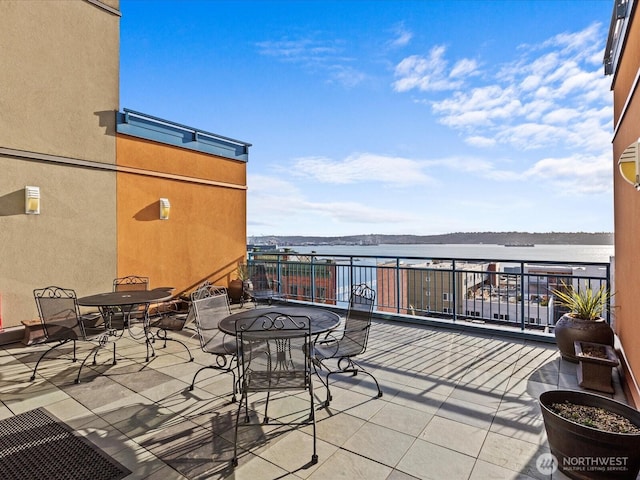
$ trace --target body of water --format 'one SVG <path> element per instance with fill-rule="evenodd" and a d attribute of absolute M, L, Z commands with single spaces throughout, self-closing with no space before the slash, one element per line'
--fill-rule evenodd
<path fill-rule="evenodd" d="M 614 245 L 553 245 L 543 244 L 531 246 L 507 246 L 491 244 L 421 244 L 403 245 L 381 244 L 369 246 L 323 245 L 307 246 L 292 246 L 291 249 L 299 253 L 309 253 L 314 252 L 320 256 L 342 255 L 355 256 L 365 255 L 374 256 L 441 258 L 472 259 L 485 259 L 507 261 L 521 261 L 542 262 L 546 261 L 565 262 L 609 262 L 614 254 Z"/>

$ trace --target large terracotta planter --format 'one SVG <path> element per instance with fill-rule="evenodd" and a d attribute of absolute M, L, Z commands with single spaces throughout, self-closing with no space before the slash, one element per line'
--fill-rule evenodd
<path fill-rule="evenodd" d="M 235 303 L 239 303 L 243 301 L 244 292 L 243 281 L 239 279 L 234 279 L 229 282 L 228 289 L 228 295 L 230 300 Z"/>
<path fill-rule="evenodd" d="M 550 449 L 558 462 L 558 469 L 570 478 L 577 479 L 636 479 L 640 468 L 640 434 L 611 433 L 572 422 L 558 415 L 549 409 L 550 404 L 568 401 L 575 404 L 600 407 L 624 417 L 640 428 L 640 412 L 624 404 L 602 396 L 584 392 L 564 390 L 546 391 L 540 395 L 539 400 Z"/>
<path fill-rule="evenodd" d="M 586 320 L 572 317 L 570 314 L 564 314 L 556 323 L 554 329 L 555 338 L 562 357 L 566 360 L 577 364 L 579 359 L 575 355 L 574 342 L 577 341 L 603 344 L 613 346 L 614 342 L 614 336 L 613 331 L 604 319 L 592 320 Z"/>

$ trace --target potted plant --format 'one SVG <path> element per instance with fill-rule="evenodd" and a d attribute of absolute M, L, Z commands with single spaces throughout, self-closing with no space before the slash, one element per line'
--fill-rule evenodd
<path fill-rule="evenodd" d="M 578 385 L 585 388 L 611 394 L 616 393 L 612 384 L 612 369 L 618 366 L 619 362 L 616 354 L 613 348 L 609 345 L 580 341 L 574 342 L 575 354 L 579 361 L 577 371 Z"/>
<path fill-rule="evenodd" d="M 568 310 L 556 323 L 554 329 L 555 338 L 562 357 L 570 362 L 577 363 L 578 359 L 575 353 L 574 342 L 580 341 L 603 344 L 613 346 L 614 336 L 613 331 L 602 315 L 609 303 L 611 295 L 608 289 L 603 284 L 596 292 L 591 288 L 576 289 L 563 283 L 563 288 L 552 290 L 555 302 Z"/>
<path fill-rule="evenodd" d="M 591 393 L 566 390 L 554 390 L 541 393 L 539 401 L 550 449 L 557 462 L 557 468 L 570 478 L 579 479 L 636 479 L 640 468 L 640 412 L 633 408 L 615 400 Z"/>
<path fill-rule="evenodd" d="M 236 269 L 236 278 L 230 281 L 228 288 L 228 293 L 230 300 L 236 303 L 243 301 L 246 290 L 246 285 L 249 280 L 248 265 L 239 263 Z"/>

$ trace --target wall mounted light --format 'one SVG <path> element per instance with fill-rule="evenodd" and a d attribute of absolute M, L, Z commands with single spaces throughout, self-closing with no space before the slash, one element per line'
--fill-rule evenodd
<path fill-rule="evenodd" d="M 631 184 L 638 190 L 640 190 L 640 167 L 639 150 L 638 145 L 640 140 L 633 143 L 624 150 L 618 161 L 619 170 L 621 175 L 627 182 Z"/>
<path fill-rule="evenodd" d="M 25 214 L 40 214 L 40 188 L 36 186 L 25 186 Z"/>
<path fill-rule="evenodd" d="M 162 220 L 167 220 L 169 219 L 170 209 L 170 203 L 168 199 L 166 198 L 160 198 L 159 203 L 160 212 L 159 213 L 159 218 Z"/>

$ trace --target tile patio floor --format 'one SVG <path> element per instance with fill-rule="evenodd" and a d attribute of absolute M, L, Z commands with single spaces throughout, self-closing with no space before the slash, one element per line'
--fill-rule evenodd
<path fill-rule="evenodd" d="M 558 388 L 578 389 L 575 365 L 560 360 L 556 345 L 384 321 L 374 321 L 367 351 L 361 362 L 377 377 L 385 396 L 375 399 L 375 387 L 366 375 L 336 378 L 331 406 L 316 411 L 319 464 L 309 465 L 312 438 L 309 425 L 294 430 L 268 426 L 242 430 L 240 466 L 230 469 L 236 404 L 230 404 L 231 375 L 210 370 L 201 373 L 194 392 L 187 390 L 196 369 L 215 360 L 200 350 L 196 339 L 187 332 L 179 337 L 193 346 L 194 363 L 188 362 L 183 346 L 171 341 L 165 350 L 156 341 L 157 355 L 146 364 L 144 346 L 126 336 L 117 341 L 118 365 L 111 365 L 108 351 L 100 352 L 97 366 L 83 369 L 80 385 L 73 384 L 78 366 L 60 353 L 44 360 L 34 382 L 29 381 L 34 364 L 44 347 L 16 344 L 0 347 L 0 419 L 42 406 L 134 472 L 125 479 L 328 479 L 368 480 L 449 479 L 510 479 L 547 478 L 536 469 L 536 458 L 549 450 L 536 397 L 543 391 Z M 302 415 L 305 396 L 278 398 L 270 407 L 271 414 Z M 314 379 L 315 395 L 320 403 L 326 396 L 318 378 Z M 250 400 L 261 411 L 263 397 L 252 396 Z M 624 401 L 618 382 L 615 398 Z M 567 478 L 558 472 L 552 478 Z"/>

